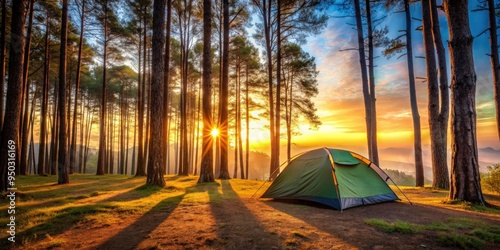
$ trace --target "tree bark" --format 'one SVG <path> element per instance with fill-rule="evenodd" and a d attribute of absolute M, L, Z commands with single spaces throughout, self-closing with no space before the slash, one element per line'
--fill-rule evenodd
<path fill-rule="evenodd" d="M 281 0 L 277 0 L 277 24 L 276 28 L 277 38 L 277 45 L 276 60 L 277 58 L 276 67 L 276 78 L 277 84 L 276 91 L 275 122 L 275 126 L 274 137 L 275 135 L 274 143 L 274 147 L 273 152 L 274 150 L 273 167 L 275 169 L 279 169 L 280 147 L 280 132 L 281 110 L 281 65 L 282 61 L 281 52 L 281 47 L 282 43 L 281 39 L 281 9 L 282 3 L 281 5 Z M 279 174 L 279 170 L 275 171 L 277 176 Z M 275 175 L 273 179 L 276 177 Z"/>
<path fill-rule="evenodd" d="M 46 32 L 45 37 L 45 53 L 44 74 L 44 78 L 42 92 L 42 98 L 41 111 L 40 120 L 41 118 L 40 127 L 40 133 L 39 154 L 37 174 L 40 175 L 44 175 L 46 170 L 46 160 L 45 156 L 46 146 L 47 122 L 48 97 L 49 86 L 50 52 L 50 43 L 49 34 L 50 28 L 48 14 L 47 12 Z"/>
<path fill-rule="evenodd" d="M 222 71 L 222 81 L 220 93 L 220 119 L 219 123 L 220 139 L 220 168 L 219 179 L 230 179 L 228 167 L 228 146 L 229 148 L 228 139 L 228 93 L 229 71 L 229 0 L 223 0 L 223 30 Z"/>
<path fill-rule="evenodd" d="M 371 104 L 368 81 L 366 60 L 364 42 L 363 28 L 362 25 L 361 10 L 359 0 L 354 0 L 355 7 L 356 25 L 357 34 L 358 42 L 358 48 L 360 67 L 362 79 L 362 86 L 363 94 L 365 109 L 365 114 L 367 133 L 367 139 L 369 155 L 370 160 L 374 159 L 372 148 L 371 124 L 372 124 L 371 117 L 372 119 L 371 110 Z"/>
<path fill-rule="evenodd" d="M 412 34 L 411 15 L 409 8 L 410 6 L 409 0 L 405 0 L 404 5 L 405 5 L 406 27 L 406 39 L 407 61 L 408 70 L 409 78 L 410 102 L 413 121 L 414 137 L 414 156 L 415 162 L 416 184 L 417 187 L 423 187 L 424 185 L 423 158 L 422 160 L 421 134 L 420 119 L 418 109 L 417 98 L 416 96 L 415 79 L 413 64 Z"/>
<path fill-rule="evenodd" d="M 247 59 L 246 70 L 246 82 L 245 80 L 246 86 L 245 98 L 246 118 L 246 152 L 245 150 L 246 156 L 246 162 L 245 167 L 246 165 L 246 171 L 245 175 L 246 179 L 249 179 L 249 155 L 250 151 L 249 144 L 249 139 L 250 135 L 249 134 L 250 130 L 249 125 L 250 120 L 249 105 L 249 63 Z"/>
<path fill-rule="evenodd" d="M 494 97 L 496 109 L 496 113 L 497 131 L 499 139 L 500 141 L 500 67 L 498 47 L 497 25 L 496 21 L 494 0 L 487 0 L 488 4 L 489 27 L 490 35 L 490 41 L 491 53 L 490 57 L 493 77 L 493 81 Z"/>
<path fill-rule="evenodd" d="M 53 106 L 53 113 L 52 117 L 54 118 L 52 125 L 52 131 L 51 129 L 52 135 L 51 141 L 50 160 L 50 164 L 51 168 L 50 171 L 51 175 L 56 175 L 57 171 L 58 147 L 58 139 L 57 137 L 59 129 L 59 125 L 58 107 L 58 88 L 57 84 L 54 84 L 54 92 L 53 97 L 54 95 Z"/>
<path fill-rule="evenodd" d="M 273 66 L 271 32 L 272 27 L 271 20 L 271 12 L 272 0 L 263 0 L 262 4 L 263 8 L 262 12 L 263 14 L 264 28 L 266 49 L 268 78 L 268 87 L 269 103 L 270 115 L 269 113 L 270 121 L 270 141 L 271 146 L 270 167 L 270 179 L 272 180 L 276 178 L 279 173 L 279 168 L 276 164 L 276 158 L 274 149 L 276 148 L 275 133 L 275 118 L 274 109 L 273 80 Z"/>
<path fill-rule="evenodd" d="M 166 0 L 154 0 L 153 21 L 153 29 L 152 46 L 153 50 L 152 57 L 152 69 L 153 71 L 151 88 L 156 90 L 150 94 L 151 104 L 150 138 L 149 143 L 149 154 L 147 176 L 147 185 L 161 186 L 161 187 L 165 186 L 164 173 L 164 152 L 162 147 L 164 131 L 163 106 L 164 96 L 164 61 L 163 50 L 165 43 L 165 37 L 163 32 L 165 28 L 165 10 Z"/>
<path fill-rule="evenodd" d="M 200 177 L 197 183 L 206 182 L 214 182 L 213 163 L 213 137 L 211 136 L 211 132 L 214 127 L 214 124 L 212 115 L 211 98 L 212 94 L 211 77 L 212 70 L 211 43 L 211 38 L 212 32 L 211 27 L 212 21 L 211 4 L 211 0 L 204 0 L 203 3 L 203 74 L 203 95 L 202 100 L 203 104 L 202 109 L 203 124 L 202 137 L 202 156 L 200 170 Z"/>
<path fill-rule="evenodd" d="M 60 63 L 59 72 L 59 134 L 58 157 L 58 184 L 65 184 L 69 183 L 68 166 L 67 152 L 67 148 L 66 111 L 66 83 L 67 53 L 67 45 L 68 23 L 68 0 L 63 0 L 62 22 L 61 29 Z"/>
<path fill-rule="evenodd" d="M 98 154 L 97 171 L 97 175 L 105 175 L 105 165 L 107 161 L 106 156 L 106 103 L 107 103 L 106 99 L 107 95 L 106 90 L 107 52 L 107 22 L 108 2 L 109 1 L 105 0 L 104 5 L 104 18 L 103 23 L 104 27 L 103 32 L 104 32 L 103 55 L 103 64 L 102 87 L 101 96 L 102 94 L 101 102 L 100 125 L 99 145 Z"/>
<path fill-rule="evenodd" d="M 371 159 L 374 164 L 378 166 L 379 164 L 378 150 L 377 139 L 377 129 L 376 102 L 375 91 L 374 60 L 373 32 L 371 13 L 371 7 L 370 0 L 366 0 L 367 25 L 368 45 L 368 63 L 369 85 L 370 114 L 370 126 L 368 136 L 370 137 L 369 142 L 370 143 Z"/>
<path fill-rule="evenodd" d="M 479 171 L 476 131 L 475 93 L 476 87 L 476 74 L 474 68 L 473 54 L 472 47 L 473 38 L 470 31 L 467 0 L 444 0 L 443 5 L 448 21 L 450 42 L 449 47 L 452 73 L 451 92 L 451 98 L 452 114 L 451 118 L 452 130 L 452 154 L 451 177 L 451 185 L 449 198 L 452 200 L 461 200 L 485 205 L 485 201 L 481 189 Z"/>
<path fill-rule="evenodd" d="M 33 25 L 33 17 L 35 0 L 30 0 L 29 7 L 29 13 L 27 31 L 26 39 L 25 44 L 25 48 L 23 68 L 23 84 L 24 92 L 23 96 L 24 107 L 22 112 L 23 116 L 22 121 L 22 128 L 21 141 L 19 146 L 20 148 L 20 165 L 18 169 L 20 175 L 26 175 L 27 164 L 28 154 L 29 124 L 29 108 L 30 86 L 28 79 L 29 71 L 30 59 L 31 41 Z"/>
<path fill-rule="evenodd" d="M 428 108 L 429 116 L 429 126 L 431 141 L 431 150 L 433 174 L 433 183 L 432 185 L 434 189 L 449 189 L 449 175 L 447 161 L 447 136 L 449 112 L 449 92 L 447 75 L 446 56 L 444 47 L 442 41 L 440 30 L 439 19 L 435 0 L 425 0 L 422 2 L 423 22 L 424 44 L 426 52 L 426 57 L 428 68 L 427 78 L 428 88 L 428 96 L 429 104 Z M 439 67 L 439 88 L 438 86 L 434 53 L 431 38 L 433 40 L 436 51 Z M 432 37 L 430 29 L 432 26 Z M 429 47 L 429 51 L 427 53 L 427 47 Z M 429 14 L 425 13 L 430 10 Z M 432 19 L 432 23 L 428 22 Z"/>
<path fill-rule="evenodd" d="M 13 1 L 12 6 L 11 37 L 10 46 L 9 67 L 8 71 L 9 73 L 5 112 L 5 117 L 10 118 L 4 122 L 1 133 L 0 164 L 0 191 L 6 191 L 8 188 L 14 186 L 9 183 L 7 178 L 8 162 L 12 162 L 8 157 L 9 145 L 12 145 L 12 141 L 16 147 L 19 143 L 19 133 L 20 111 L 22 96 L 22 73 L 24 46 L 23 48 L 24 38 L 24 11 L 27 1 L 25 0 L 21 0 L 17 1 Z"/>
<path fill-rule="evenodd" d="M 165 44 L 164 67 L 164 104 L 163 109 L 164 131 L 164 137 L 162 142 L 163 150 L 165 156 L 165 160 L 164 173 L 168 172 L 167 171 L 167 167 L 169 164 L 168 160 L 169 146 L 169 135 L 168 137 L 169 129 L 169 91 L 170 69 L 170 48 L 171 32 L 172 10 L 172 0 L 167 0 L 167 4 L 166 9 L 167 7 L 166 34 Z"/>
<path fill-rule="evenodd" d="M 74 106 L 72 126 L 70 154 L 70 168 L 74 171 L 76 163 L 75 164 L 76 154 L 76 134 L 78 107 L 78 95 L 80 90 L 81 60 L 83 44 L 84 27 L 85 5 L 86 0 L 82 0 L 82 9 L 80 27 L 81 28 L 80 33 L 78 51 L 76 71 L 75 95 L 74 100 Z"/>

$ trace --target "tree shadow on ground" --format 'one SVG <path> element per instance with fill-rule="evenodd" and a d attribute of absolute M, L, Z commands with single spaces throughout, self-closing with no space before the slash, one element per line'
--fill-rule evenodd
<path fill-rule="evenodd" d="M 222 193 L 213 190 L 208 192 L 210 200 L 210 207 L 212 214 L 215 219 L 217 228 L 217 233 L 218 237 L 214 243 L 215 248 L 236 249 L 262 249 L 281 248 L 280 240 L 278 236 L 269 231 L 259 223 L 254 215 L 247 208 L 232 187 L 229 180 L 221 180 L 221 187 Z"/>
<path fill-rule="evenodd" d="M 114 207 L 107 204 L 94 204 L 90 205 L 78 206 L 65 208 L 57 212 L 57 215 L 46 221 L 38 225 L 16 234 L 16 242 L 28 243 L 41 240 L 50 235 L 55 235 L 60 234 L 68 230 L 76 224 L 84 220 L 86 216 L 101 213 L 109 213 Z M 18 229 L 24 227 L 29 222 L 23 221 L 18 225 Z M 7 240 L 5 239 L 0 239 L 0 241 Z"/>
<path fill-rule="evenodd" d="M 155 186 L 151 186 L 146 184 L 144 184 L 129 190 L 130 191 L 120 193 L 114 196 L 108 198 L 100 202 L 125 202 L 129 201 L 136 200 L 148 197 L 161 190 L 162 190 L 162 187 Z"/>
<path fill-rule="evenodd" d="M 133 223 L 119 232 L 96 248 L 99 249 L 135 249 L 144 239 L 148 235 L 158 227 L 161 223 L 167 219 L 170 215 L 178 206 L 186 194 L 181 194 L 181 195 L 170 197 L 161 201 Z"/>
<path fill-rule="evenodd" d="M 391 222 L 401 221 L 423 225 L 429 225 L 435 222 L 443 222 L 450 218 L 460 218 L 464 217 L 476 220 L 480 220 L 493 225 L 499 222 L 492 217 L 486 217 L 482 214 L 465 211 L 453 210 L 445 208 L 419 204 L 412 205 L 402 202 L 389 202 L 371 205 L 356 207 L 340 211 L 316 205 L 312 206 L 306 203 L 296 203 L 292 201 L 282 202 L 274 200 L 263 201 L 263 203 L 275 209 L 307 223 L 329 234 L 346 242 L 357 248 L 365 249 L 380 246 L 391 249 L 412 246 L 412 247 L 424 245 L 429 248 L 441 248 L 438 237 L 434 234 L 436 232 L 424 231 L 408 235 L 399 233 L 386 234 L 366 223 L 366 219 L 380 219 Z"/>

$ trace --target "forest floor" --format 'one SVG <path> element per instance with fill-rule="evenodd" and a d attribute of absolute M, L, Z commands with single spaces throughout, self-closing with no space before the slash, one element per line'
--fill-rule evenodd
<path fill-rule="evenodd" d="M 0 200 L 0 248 L 25 249 L 421 249 L 425 248 L 436 249 L 453 248 L 500 249 L 500 210 L 473 205 L 463 202 L 451 204 L 445 202 L 448 191 L 438 191 L 427 188 L 402 187 L 405 193 L 414 204 L 409 203 L 399 191 L 395 190 L 401 201 L 351 208 L 342 212 L 328 208 L 301 203 L 283 202 L 257 198 L 270 185 L 261 181 L 239 180 L 226 180 L 213 183 L 197 184 L 197 176 L 182 177 L 166 176 L 167 186 L 162 188 L 144 186 L 145 178 L 119 175 L 96 176 L 92 175 L 71 175 L 71 183 L 66 185 L 55 185 L 56 177 L 23 176 L 17 179 L 16 208 L 16 235 L 14 245 L 7 241 L 6 225 L 8 221 L 6 200 Z M 485 194 L 487 201 L 496 206 L 500 206 L 500 195 Z"/>

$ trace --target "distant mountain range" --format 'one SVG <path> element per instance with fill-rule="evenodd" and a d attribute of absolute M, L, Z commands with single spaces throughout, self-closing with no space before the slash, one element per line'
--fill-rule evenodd
<path fill-rule="evenodd" d="M 413 149 L 407 148 L 399 148 L 391 147 L 379 150 L 379 157 L 381 160 L 380 164 L 382 169 L 394 169 L 402 171 L 408 174 L 415 175 L 414 156 Z M 478 148 L 478 155 L 480 168 L 480 172 L 485 172 L 487 171 L 486 167 L 494 164 L 500 163 L 500 151 L 491 147 Z M 432 165 L 430 151 L 429 149 L 423 149 L 424 173 L 427 178 L 432 178 Z M 451 151 L 448 154 L 448 162 L 450 165 L 451 157 Z"/>

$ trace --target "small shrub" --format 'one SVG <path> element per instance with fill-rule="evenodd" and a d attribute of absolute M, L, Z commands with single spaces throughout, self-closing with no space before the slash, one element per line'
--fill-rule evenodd
<path fill-rule="evenodd" d="M 487 174 L 483 174 L 481 175 L 482 179 L 482 185 L 484 189 L 500 194 L 500 163 L 495 164 L 490 166 L 487 166 L 488 172 Z"/>

